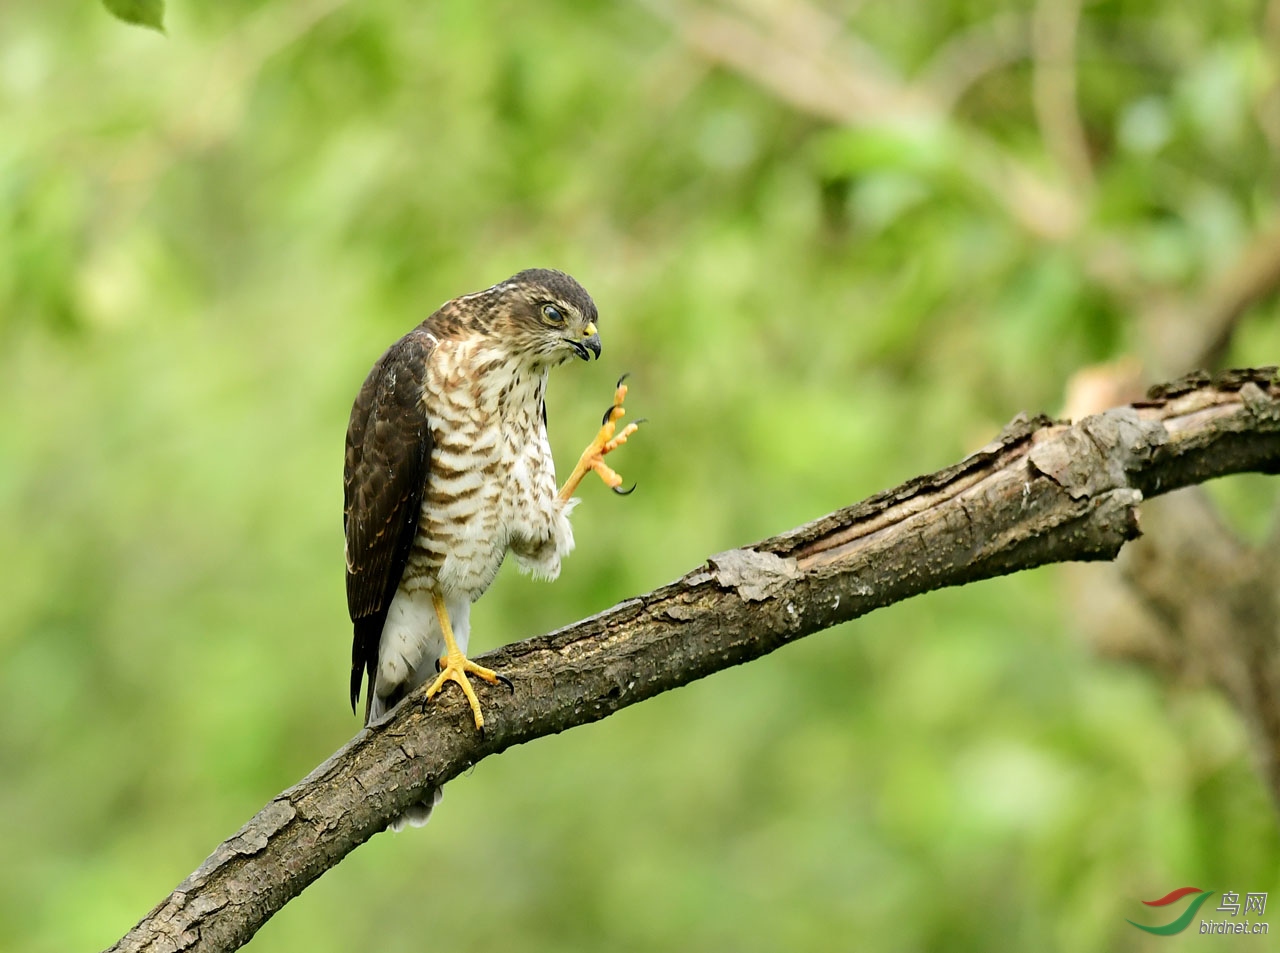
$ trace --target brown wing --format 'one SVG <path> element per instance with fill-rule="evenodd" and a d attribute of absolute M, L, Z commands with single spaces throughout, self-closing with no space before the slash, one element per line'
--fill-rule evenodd
<path fill-rule="evenodd" d="M 404 572 L 416 533 L 432 447 L 431 431 L 421 400 L 428 361 L 435 340 L 419 327 L 396 343 L 375 364 L 355 399 L 347 432 L 344 474 L 344 527 L 346 542 L 346 585 L 349 611 L 354 628 L 350 688 L 353 711 L 358 700 L 364 673 L 368 674 L 371 697 L 380 637 L 390 603 Z"/>

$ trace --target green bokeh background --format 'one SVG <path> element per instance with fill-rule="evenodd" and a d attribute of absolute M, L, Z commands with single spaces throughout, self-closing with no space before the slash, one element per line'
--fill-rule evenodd
<path fill-rule="evenodd" d="M 603 361 L 557 372 L 548 397 L 552 443 L 564 470 L 593 431 L 619 372 L 633 372 L 631 412 L 652 422 L 616 459 L 639 492 L 623 501 L 588 482 L 575 518 L 578 550 L 552 586 L 505 570 L 472 617 L 478 650 L 546 631 L 673 579 L 712 553 L 770 535 L 969 453 L 1019 410 L 1055 410 L 1075 369 L 1133 352 L 1158 369 L 1164 337 L 1186 329 L 1142 302 L 1194 301 L 1276 216 L 1277 5 L 1098 0 L 1085 6 L 1077 46 L 1079 110 L 1095 179 L 1074 184 L 1056 163 L 1036 110 L 1026 5 L 980 0 L 685 6 L 652 3 L 171 0 L 167 36 L 114 21 L 98 3 L 3 4 L 0 20 L 0 950 L 47 953 L 107 947 L 276 792 L 297 780 L 359 728 L 346 703 L 349 636 L 342 586 L 340 456 L 351 397 L 381 349 L 446 300 L 533 265 L 567 269 L 592 290 L 602 314 Z M 1123 922 L 1176 885 L 1280 893 L 1280 835 L 1239 721 L 1216 695 L 1091 655 L 1058 568 L 924 596 L 605 719 L 486 761 L 455 783 L 428 829 L 372 839 L 267 923 L 251 949 L 300 950 L 1261 950 L 1247 938 L 1148 938 Z M 1014 39 L 941 118 L 840 126 L 704 55 L 687 27 L 708 10 L 757 29 L 775 51 L 814 37 L 870 72 L 918 78 L 959 38 L 1007 26 Z M 993 151 L 1011 156 L 1078 203 L 1079 224 L 1064 235 L 1035 234 L 1000 184 L 973 175 Z M 1214 488 L 1242 533 L 1260 535 L 1275 493 L 1269 480 L 1243 477 Z M 1280 314 L 1265 304 L 1245 317 L 1229 359 L 1259 365 L 1280 354 Z M 1098 277 L 1118 249 L 1131 273 L 1125 295 Z"/>

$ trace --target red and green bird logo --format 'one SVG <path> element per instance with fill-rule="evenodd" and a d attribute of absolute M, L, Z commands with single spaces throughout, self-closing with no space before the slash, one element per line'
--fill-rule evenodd
<path fill-rule="evenodd" d="M 1139 929 L 1152 934 L 1166 936 L 1178 934 L 1187 928 L 1204 902 L 1212 895 L 1214 891 L 1204 891 L 1199 888 L 1187 886 L 1176 889 L 1159 899 L 1151 901 L 1142 901 L 1145 905 L 1153 907 L 1165 907 L 1175 903 L 1189 895 L 1197 895 L 1178 918 L 1166 924 L 1154 926 L 1144 925 L 1131 920 L 1126 921 Z"/>

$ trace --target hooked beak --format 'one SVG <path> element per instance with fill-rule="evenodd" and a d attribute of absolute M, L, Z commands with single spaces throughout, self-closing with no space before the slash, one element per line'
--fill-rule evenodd
<path fill-rule="evenodd" d="M 583 332 L 585 336 L 582 341 L 570 341 L 578 357 L 585 361 L 590 360 L 589 353 L 594 355 L 598 360 L 602 349 L 599 335 L 593 322 L 587 325 Z"/>

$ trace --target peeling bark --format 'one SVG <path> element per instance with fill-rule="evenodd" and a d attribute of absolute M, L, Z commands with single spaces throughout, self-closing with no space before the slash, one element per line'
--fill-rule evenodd
<path fill-rule="evenodd" d="M 364 730 L 303 780 L 276 797 L 113 947 L 114 951 L 223 951 L 237 949 L 291 898 L 425 794 L 492 753 L 610 715 L 614 711 L 722 669 L 760 657 L 788 642 L 917 594 L 1059 561 L 1111 559 L 1139 533 L 1138 506 L 1145 498 L 1235 472 L 1280 470 L 1280 388 L 1273 367 L 1186 379 L 1154 390 L 1149 400 L 1064 425 L 1041 417 L 1015 420 L 995 441 L 952 467 L 914 480 L 754 546 L 718 554 L 679 580 L 559 631 L 503 647 L 481 661 L 512 678 L 515 694 L 478 687 L 485 696 L 486 732 L 477 735 L 461 693 L 447 693 L 428 705 L 418 690 L 382 726 Z"/>

